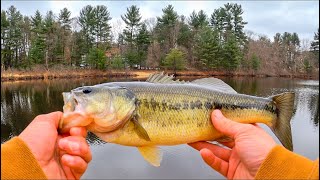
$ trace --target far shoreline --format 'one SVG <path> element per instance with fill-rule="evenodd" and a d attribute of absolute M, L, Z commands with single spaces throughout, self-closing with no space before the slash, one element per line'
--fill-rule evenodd
<path fill-rule="evenodd" d="M 77 69 L 72 70 L 62 70 L 42 71 L 38 72 L 32 71 L 17 71 L 19 70 L 9 71 L 11 70 L 1 72 L 1 82 L 11 81 L 30 80 L 34 80 L 38 79 L 40 80 L 63 79 L 86 78 L 102 78 L 129 77 L 133 78 L 142 79 L 147 78 L 150 74 L 158 72 L 164 72 L 168 74 L 175 74 L 176 77 L 213 77 L 217 76 L 236 77 L 276 77 L 295 78 L 302 79 L 319 80 L 319 73 L 306 74 L 308 73 L 301 74 L 303 73 L 298 74 L 292 73 L 272 74 L 249 72 L 232 71 L 234 72 L 210 71 L 198 71 L 192 70 L 190 71 L 186 70 L 178 71 L 174 72 L 173 70 L 114 70 L 105 70 Z"/>

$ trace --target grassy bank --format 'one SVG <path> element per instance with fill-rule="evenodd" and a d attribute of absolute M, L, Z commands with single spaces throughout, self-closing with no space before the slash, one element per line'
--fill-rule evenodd
<path fill-rule="evenodd" d="M 1 81 L 10 81 L 21 80 L 42 79 L 55 79 L 60 78 L 58 79 L 66 78 L 70 79 L 71 78 L 85 78 L 106 77 L 119 77 L 130 76 L 134 76 L 134 74 L 128 71 L 127 72 L 123 71 L 106 71 L 96 70 L 70 69 L 66 69 L 64 70 L 60 70 L 38 71 L 21 71 L 17 70 L 1 71 Z"/>
<path fill-rule="evenodd" d="M 152 73 L 159 72 L 155 70 L 129 70 L 125 71 L 115 70 L 103 70 L 105 71 L 100 70 L 80 69 L 56 69 L 54 70 L 48 70 L 50 71 L 42 70 L 30 70 L 26 71 L 14 70 L 1 71 L 1 81 L 29 80 L 34 79 L 53 79 L 60 78 L 58 79 L 66 78 L 70 79 L 71 78 L 86 78 L 107 77 L 111 78 L 112 77 L 126 77 L 126 76 L 138 78 L 146 78 Z M 230 73 L 231 72 L 211 71 L 197 71 L 194 70 L 190 71 L 177 71 L 175 76 L 236 76 L 240 76 L 263 77 L 286 77 L 308 79 L 319 79 L 319 73 L 307 74 L 289 74 L 291 73 L 283 74 L 262 74 L 250 72 L 243 72 L 237 71 Z M 173 74 L 175 71 L 164 71 L 169 74 Z"/>

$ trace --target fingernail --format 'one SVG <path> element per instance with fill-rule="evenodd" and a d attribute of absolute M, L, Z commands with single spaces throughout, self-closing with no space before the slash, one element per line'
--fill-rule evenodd
<path fill-rule="evenodd" d="M 72 151 L 76 152 L 79 151 L 80 147 L 79 143 L 73 142 L 69 142 L 69 147 Z"/>

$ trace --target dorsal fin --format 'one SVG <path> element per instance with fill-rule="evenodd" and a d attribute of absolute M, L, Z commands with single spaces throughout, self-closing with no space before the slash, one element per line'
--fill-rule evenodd
<path fill-rule="evenodd" d="M 184 81 L 178 80 L 180 79 L 173 80 L 174 76 L 172 75 L 164 74 L 164 72 L 160 72 L 162 73 L 156 73 L 149 75 L 148 80 L 147 78 L 146 82 L 154 83 L 169 84 L 174 84 L 172 83 L 179 84 L 195 84 L 201 86 L 206 87 L 213 90 L 217 90 L 223 92 L 236 94 L 237 92 L 230 86 L 221 80 L 217 78 L 209 77 L 211 78 L 204 78 L 195 80 L 190 82 L 188 81 Z"/>
<path fill-rule="evenodd" d="M 179 79 L 173 80 L 174 76 L 172 75 L 169 76 L 168 74 L 164 74 L 164 72 L 160 72 L 162 73 L 156 73 L 149 75 L 148 80 L 147 78 L 146 82 L 155 83 L 168 84 L 177 83 L 181 84 L 186 82 L 184 81 L 180 81 Z"/>
<path fill-rule="evenodd" d="M 195 80 L 190 83 L 195 84 L 202 86 L 207 87 L 207 88 L 217 90 L 223 92 L 235 94 L 237 93 L 233 88 L 221 80 L 217 78 L 209 77 L 211 78 L 204 78 Z"/>

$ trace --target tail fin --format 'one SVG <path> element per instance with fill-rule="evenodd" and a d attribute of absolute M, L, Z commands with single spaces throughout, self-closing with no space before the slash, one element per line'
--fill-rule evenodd
<path fill-rule="evenodd" d="M 273 101 L 277 108 L 277 116 L 278 118 L 274 121 L 272 126 L 271 128 L 272 130 L 283 145 L 287 149 L 292 151 L 293 149 L 292 138 L 291 127 L 290 123 L 293 113 L 294 103 L 294 99 L 295 95 L 294 92 L 286 92 L 288 93 L 284 93 L 277 95 L 271 97 Z"/>

